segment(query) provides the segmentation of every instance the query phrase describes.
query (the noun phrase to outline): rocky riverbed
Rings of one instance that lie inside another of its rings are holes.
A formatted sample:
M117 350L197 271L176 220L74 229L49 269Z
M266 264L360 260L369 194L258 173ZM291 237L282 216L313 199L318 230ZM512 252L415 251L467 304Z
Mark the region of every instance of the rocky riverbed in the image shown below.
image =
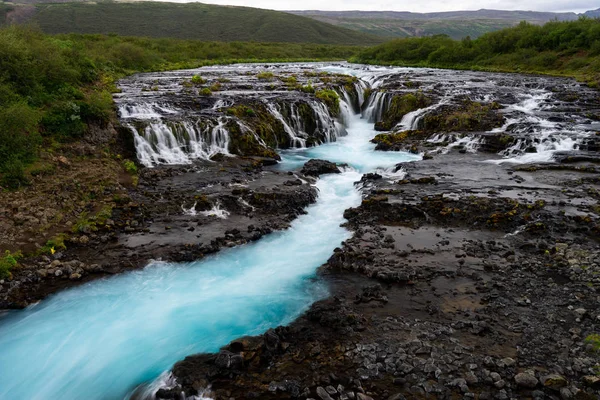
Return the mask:
M483 157L452 151L433 159L404 165L408 173L405 179L391 183L377 175L365 176L359 184L365 186L363 204L344 213L355 235L338 249L319 273L332 284L332 298L315 304L307 314L290 326L271 331L262 337L239 339L217 354L190 357L176 365L173 372L187 394L211 385L215 398L416 399L421 398L468 398L491 399L528 398L596 399L599 393L597 372L599 357L585 338L600 327L600 249L597 217L588 216L597 208L598 171L596 165L510 166L480 162Z

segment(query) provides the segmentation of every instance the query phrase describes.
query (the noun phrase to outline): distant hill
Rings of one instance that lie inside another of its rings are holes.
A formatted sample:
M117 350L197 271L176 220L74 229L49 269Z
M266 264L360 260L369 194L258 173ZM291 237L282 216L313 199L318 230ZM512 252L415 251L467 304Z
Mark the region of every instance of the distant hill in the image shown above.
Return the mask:
M588 17L592 17L595 18L600 17L600 8L599 8L595 10L591 10L584 13L584 15Z
M437 34L445 34L457 40L467 36L475 38L485 33L513 26L523 20L537 24L542 24L554 19L563 20L576 20L579 16L575 13L560 13L525 11L482 10L474 11L464 11L421 13L382 11L318 11L314 10L302 11L289 11L294 14L310 17L323 22L376 35L391 37L414 37L429 36Z
M385 39L354 30L328 24L309 18L282 12L252 8L209 5L197 3L138 2L124 3L107 2L91 3L82 2L60 3L41 3L25 4L0 5L5 10L0 12L0 17L4 16L2 23L17 23L32 22L38 25L45 33L79 33L86 34L99 33L132 36L164 37L213 41L299 42L306 43L348 45L369 45L381 43Z

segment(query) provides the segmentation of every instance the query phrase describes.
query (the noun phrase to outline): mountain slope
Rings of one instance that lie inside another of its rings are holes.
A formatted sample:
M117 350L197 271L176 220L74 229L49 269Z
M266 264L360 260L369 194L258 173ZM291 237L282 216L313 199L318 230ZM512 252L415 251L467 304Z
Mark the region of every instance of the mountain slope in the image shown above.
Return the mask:
M523 20L537 24L542 24L554 19L565 20L575 20L579 16L574 13L561 13L522 11L489 10L483 9L476 11L464 11L421 13L384 11L380 12L362 11L290 11L295 14L310 17L323 22L376 35L391 37L418 37L445 34L455 39L460 39L467 36L475 38L485 33L513 26Z
M600 17L600 8L599 8L595 10L591 10L584 13L585 16L590 17L596 18Z
M209 5L198 3L181 4L177 3L152 2L119 3L108 2L94 3L62 3L15 6L7 15L7 19L19 22L34 22L46 33L112 33L129 36L165 37L211 41L301 42L305 43L367 45L381 43L384 39L363 33L327 24L313 19L281 12L244 7L236 7ZM23 12L22 7L35 8L31 13ZM21 18L24 13L27 18Z

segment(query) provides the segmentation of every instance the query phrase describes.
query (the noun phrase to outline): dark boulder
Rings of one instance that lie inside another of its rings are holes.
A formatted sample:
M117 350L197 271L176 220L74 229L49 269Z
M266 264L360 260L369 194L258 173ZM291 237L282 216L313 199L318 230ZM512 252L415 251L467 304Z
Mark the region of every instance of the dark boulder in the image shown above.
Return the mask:
M323 174L338 173L342 173L336 164L326 160L312 159L306 162L301 171L302 174L309 176L319 176Z

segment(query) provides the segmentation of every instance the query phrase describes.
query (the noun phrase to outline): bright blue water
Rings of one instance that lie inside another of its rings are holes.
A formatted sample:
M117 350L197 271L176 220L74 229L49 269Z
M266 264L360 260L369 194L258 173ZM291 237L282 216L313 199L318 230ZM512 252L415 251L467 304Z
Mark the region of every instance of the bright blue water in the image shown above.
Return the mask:
M260 334L269 328L291 322L315 301L327 295L327 288L314 279L316 268L326 261L336 246L349 237L349 232L340 227L344 209L360 204L360 196L353 183L360 179L360 173L416 158L403 153L375 153L368 141L375 133L369 124L355 117L350 123L349 135L336 143L284 155L284 168L295 167L308 158L321 158L347 163L355 168L338 175L325 176L316 183L320 192L318 202L307 209L308 213L298 218L288 231L272 234L256 243L224 251L213 257L190 264L153 263L142 270L90 283L58 294L25 310L9 314L0 321L0 399L53 399L70 400L121 399L138 384L155 378L185 356L200 352L213 352L237 337Z

